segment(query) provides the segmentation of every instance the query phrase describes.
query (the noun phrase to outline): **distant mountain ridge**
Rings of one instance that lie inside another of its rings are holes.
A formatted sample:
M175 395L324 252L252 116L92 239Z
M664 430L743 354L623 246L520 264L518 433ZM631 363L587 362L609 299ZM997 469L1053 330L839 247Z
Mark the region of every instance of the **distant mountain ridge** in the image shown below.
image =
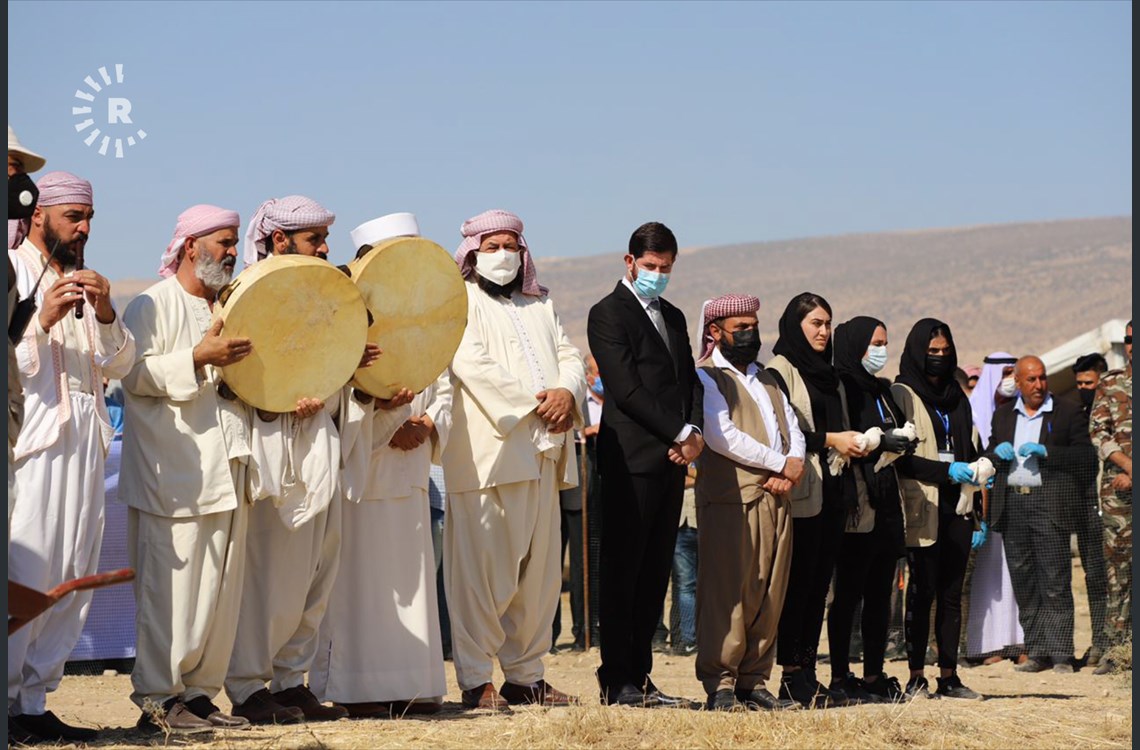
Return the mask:
M988 352L1041 353L1111 318L1132 317L1132 218L1128 216L815 237L688 249L682 251L665 297L685 311L695 338L702 300L728 292L756 294L761 300L761 331L766 353L775 342L778 319L789 298L802 291L818 292L832 304L837 323L858 315L873 315L888 324L893 366L913 322L925 316L947 321L955 335L961 363L979 363ZM536 258L539 280L549 287L566 331L576 345L586 350L586 318L590 306L613 289L624 271L621 248L603 255L574 258ZM111 284L119 308L154 281L124 280Z

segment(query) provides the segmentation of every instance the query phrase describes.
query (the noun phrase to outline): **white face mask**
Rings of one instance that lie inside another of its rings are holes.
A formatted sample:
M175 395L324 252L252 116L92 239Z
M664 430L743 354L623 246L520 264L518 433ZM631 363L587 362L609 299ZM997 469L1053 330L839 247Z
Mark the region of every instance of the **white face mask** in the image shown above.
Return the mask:
M868 347L865 355L861 361L864 368L869 374L874 375L881 371L888 362L888 352L886 346L876 346L872 345Z
M1015 379L1012 375L1002 379L997 389L998 394L1005 398L1013 398L1017 392L1017 387Z
M500 286L505 286L515 279L518 274L521 263L521 251L510 251L505 249L492 252L478 252L475 269L479 275Z

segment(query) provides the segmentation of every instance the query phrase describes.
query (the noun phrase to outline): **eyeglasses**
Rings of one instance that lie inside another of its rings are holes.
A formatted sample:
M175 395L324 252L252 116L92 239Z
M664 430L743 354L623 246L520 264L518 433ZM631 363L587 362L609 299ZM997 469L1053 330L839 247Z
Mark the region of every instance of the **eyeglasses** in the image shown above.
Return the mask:
M1124 338L1123 343L1126 345L1131 345L1132 343L1132 336L1127 334Z

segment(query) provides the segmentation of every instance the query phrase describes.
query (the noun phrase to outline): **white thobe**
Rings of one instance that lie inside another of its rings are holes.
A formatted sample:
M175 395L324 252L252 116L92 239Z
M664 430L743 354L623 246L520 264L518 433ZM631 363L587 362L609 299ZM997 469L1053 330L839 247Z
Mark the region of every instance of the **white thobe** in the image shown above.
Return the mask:
M24 424L14 447L14 485L20 501L12 508L8 554L9 579L41 592L68 580L96 573L104 519L104 461L113 433L103 400L103 377L120 378L129 370L136 344L118 316L111 324L98 323L89 305L80 321L70 312L46 332L35 315L15 350L21 387L25 395ZM93 592L78 592L43 614L8 639L8 702L10 715L44 713L47 693L57 689L66 660L82 631ZM19 296L35 295L38 310L43 310L43 293L60 277L49 267L38 289L33 288L46 262L42 253L29 239L9 255L16 271Z
M317 656L310 677L310 686L320 700L341 703L386 702L442 699L446 686L440 629L428 491L430 464L442 454L450 429L451 390L448 371L416 397L411 405L410 417L429 416L435 425L434 437L409 452L393 448L387 441L378 443L373 453L369 481L363 501L344 503L340 569L321 630Z
M125 418L119 496L128 506L128 543L135 571L137 651L132 678L132 700L141 707L175 698L214 697L221 690L234 640L243 574L248 506L244 499L246 466L250 452L249 408L219 395L220 373L214 366L193 367L193 350L211 326L210 304L186 292L175 276L146 289L130 303L123 317L138 342L138 359L124 380Z
M539 391L566 387L573 395L576 427L580 425L586 390L584 368L580 353L567 339L549 298L514 294L510 300L489 296L473 282L468 282L468 324L452 365L453 426L443 461L448 497L444 542L444 570L457 680L461 689L472 689L490 681L496 656L508 682L530 686L543 677L542 657L550 648L552 620L561 590L559 491L577 485L577 467L570 433L551 434L535 412Z
M364 438L389 439L408 413L407 407L387 412L373 409L371 400L362 405L347 387L327 402L325 411L305 420L286 413L267 423L254 416L250 490L251 508L245 578L236 639L225 684L228 697L237 706L268 685L272 694L302 685L316 655L317 640L340 564L344 490L362 486L366 463L354 459L353 452L363 450ZM343 442L339 425L343 425L348 439Z

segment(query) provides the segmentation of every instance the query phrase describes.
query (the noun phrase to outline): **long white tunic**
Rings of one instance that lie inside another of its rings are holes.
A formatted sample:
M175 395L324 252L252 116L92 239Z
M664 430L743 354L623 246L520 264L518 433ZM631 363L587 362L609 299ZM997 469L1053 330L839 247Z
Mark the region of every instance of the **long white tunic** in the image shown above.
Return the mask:
M415 397L409 417L429 416L437 429L432 439L409 452L393 448L386 442L378 442L372 455L370 476L363 502L344 503L340 569L322 627L309 685L320 699L344 703L438 699L446 692L430 522L428 480L433 454L438 458L446 444L450 426L451 391L448 373Z
M448 493L461 493L522 481L538 481L540 470L535 455L548 452L558 460L559 490L577 486L578 473L571 433L551 435L535 412L538 392L559 387L568 389L575 398L575 426L580 426L586 388L582 356L565 334L550 299L515 293L510 300L489 296L473 282L468 282L468 324L452 364L453 402L453 425L448 447L442 459Z
M219 394L220 372L210 364L196 371L193 364L193 350L209 328L212 313L207 302L186 292L174 276L152 286L132 301L123 316L138 343L138 362L123 380L125 395L124 439L120 494L126 504L141 511L170 518L197 516L236 509L239 499L229 464L230 459L246 463L250 454L249 408L237 401L223 399Z
M187 293L175 275L150 287L129 304L123 318L138 342L137 359L124 379L125 418L119 496L129 507L128 542L135 571L137 649L132 698L139 707L177 697L214 696L220 691L234 641L244 565L246 533L245 472L250 452L248 407L219 397L220 374L214 366L193 367L193 350L210 328L212 311L205 300Z
M79 321L71 312L45 332L35 315L16 348L20 387L25 395L24 424L14 448L14 482L18 501L12 509L8 555L9 579L42 592L69 579L96 573L104 518L104 463L113 433L103 400L103 377L120 378L129 370L136 344L118 316L111 324L99 324L92 309ZM46 694L58 686L66 659L80 636L92 595L82 591L42 615L8 639L8 697L10 714L39 714L45 710ZM43 308L43 292L60 277L49 267L38 289L33 289L46 262L42 252L29 240L11 254L21 298L35 294L38 310Z

